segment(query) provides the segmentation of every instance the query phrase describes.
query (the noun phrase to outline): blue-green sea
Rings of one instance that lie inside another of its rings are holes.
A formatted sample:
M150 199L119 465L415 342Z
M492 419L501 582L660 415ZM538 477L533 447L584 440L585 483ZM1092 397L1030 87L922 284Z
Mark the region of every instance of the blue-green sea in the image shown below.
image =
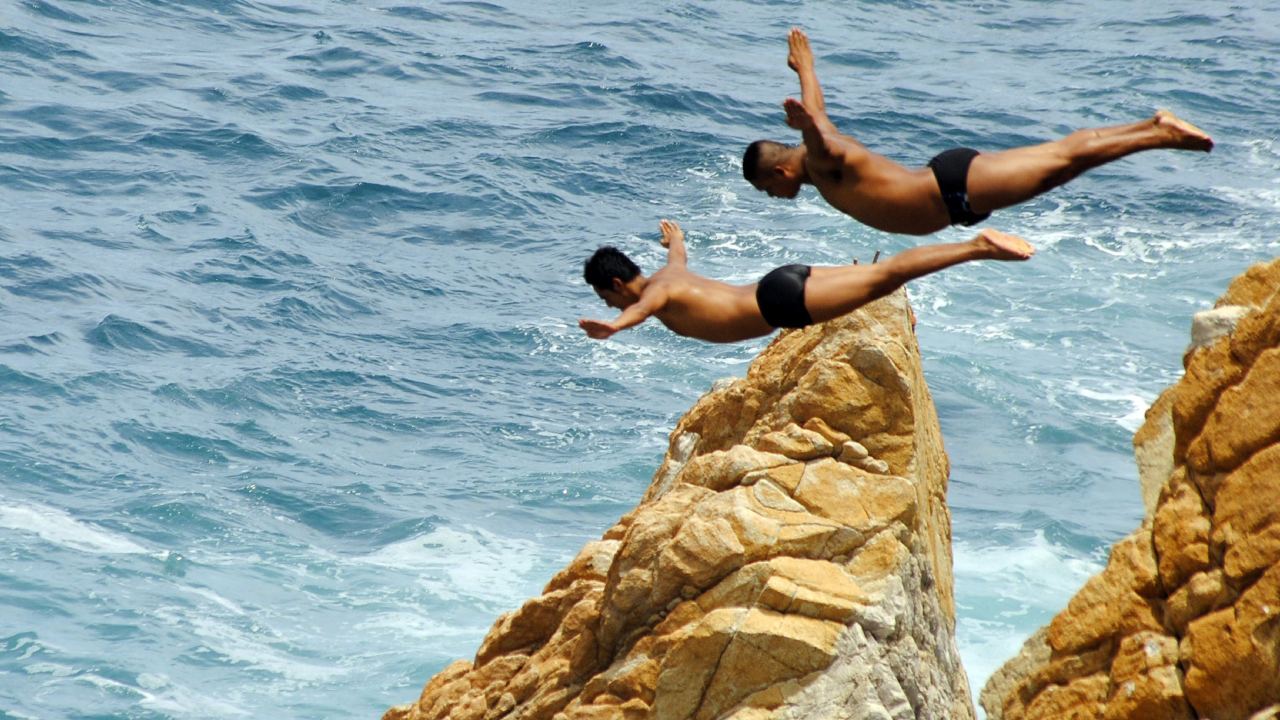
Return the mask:
M1029 264L970 263L911 285L924 363L950 455L959 644L975 688L1062 605L1142 516L1129 440L1150 401L1179 375L1190 322L1248 265L1280 254L1280 6L1270 2L1113 1L585 2L350 0L0 0L0 718L369 718L417 696L425 680L455 658L471 657L496 615L516 607L641 498L678 417L718 378L739 375L768 339L720 347L677 337L654 322L601 343L586 338L576 320L610 314L581 279L581 261L600 244L618 244L650 271L663 259L656 222L666 216L684 224L695 271L744 283L783 263L835 264L970 235L960 227L924 239L875 232L828 208L811 189L795 201L773 200L745 184L738 163L745 144L763 136L794 142L779 103L799 89L786 63L786 30L796 24L809 31L832 119L872 149L915 167L955 144L992 151L1057 138L1077 128L1129 123L1166 106L1214 135L1213 154L1155 151L1128 157L988 221L1038 246Z

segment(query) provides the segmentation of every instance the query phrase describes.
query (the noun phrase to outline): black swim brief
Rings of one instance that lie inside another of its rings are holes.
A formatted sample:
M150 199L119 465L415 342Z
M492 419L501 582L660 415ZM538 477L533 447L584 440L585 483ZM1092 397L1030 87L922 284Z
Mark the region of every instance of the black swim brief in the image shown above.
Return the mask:
M758 306L766 322L773 327L795 328L810 325L813 321L804 304L804 289L811 270L807 265L792 264L776 268L764 276L758 284L756 294Z
M971 226L988 218L991 213L977 214L970 208L967 191L967 176L972 159L980 153L970 148L953 148L939 154L929 161L928 165L933 171L953 225L960 224Z

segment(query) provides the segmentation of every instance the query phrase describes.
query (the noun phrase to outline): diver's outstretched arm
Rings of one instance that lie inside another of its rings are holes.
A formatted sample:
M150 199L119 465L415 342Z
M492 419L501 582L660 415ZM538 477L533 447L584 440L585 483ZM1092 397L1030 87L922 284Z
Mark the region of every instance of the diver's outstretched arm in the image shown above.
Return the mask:
M662 234L661 244L668 249L668 265L682 267L687 266L687 251L684 240L684 233L677 223L663 218L660 222L660 227Z
M801 94L804 104L812 113L825 115L825 103L822 91L815 71L813 54L807 36L800 28L791 28L789 35L789 43L788 66L797 73L801 87Z
M646 289L640 300L626 308L619 316L612 321L603 321L591 319L580 319L579 326L593 339L605 339L618 332L642 323L650 316L661 311L665 307L667 300L666 290L651 287Z

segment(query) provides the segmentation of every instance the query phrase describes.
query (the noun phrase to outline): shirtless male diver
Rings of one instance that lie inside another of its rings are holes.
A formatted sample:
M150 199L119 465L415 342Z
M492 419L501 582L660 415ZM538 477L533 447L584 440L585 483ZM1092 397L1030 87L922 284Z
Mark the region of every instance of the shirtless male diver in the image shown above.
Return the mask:
M601 340L654 316L675 333L712 342L733 342L763 336L780 327L801 327L841 316L890 293L911 280L960 263L976 260L1028 260L1035 251L1024 239L987 228L967 242L930 245L909 249L876 264L823 267L787 265L767 273L758 284L734 286L689 272L683 232L675 222L661 220L662 244L669 249L667 264L647 278L625 254L612 247L601 247L584 265L584 278L607 305L623 311L612 321L581 319L578 324L590 337Z
M763 139L749 145L743 159L743 175L754 187L775 197L794 198L805 183L812 183L828 203L866 225L888 232L922 235L943 229L950 224L972 225L986 219L991 212L1025 201L1069 181L1088 170L1136 152L1154 149L1212 150L1213 142L1205 132L1162 109L1149 119L1126 125L1076 131L1056 141L998 152L981 153L965 147L948 150L931 159L927 168L909 169L867 149L854 138L840 133L828 118L808 39L800 28L790 30L788 64L799 76L802 101L788 98L784 103L788 125L802 132L803 143L795 147Z

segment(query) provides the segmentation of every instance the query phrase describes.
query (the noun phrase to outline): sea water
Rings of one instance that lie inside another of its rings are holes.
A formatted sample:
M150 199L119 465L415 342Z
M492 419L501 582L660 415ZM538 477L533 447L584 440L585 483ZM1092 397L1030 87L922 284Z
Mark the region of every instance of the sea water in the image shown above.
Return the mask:
M779 104L798 87L785 62L788 27L808 29L834 122L875 150L915 167L955 144L992 151L1056 138L1078 128L1134 122L1166 106L1213 133L1213 154L1160 151L1132 156L992 218L990 225L1027 237L1040 251L1029 264L972 263L911 284L925 369L950 455L959 645L975 689L1071 596L1143 514L1129 441L1151 399L1178 377L1192 313L1210 306L1234 275L1280 251L1279 6L1264 2L691 2L410 2L406 0L5 0L0 7L0 718L366 718L415 697L426 679L456 658L470 658L493 619L535 593L581 547L636 504L663 454L672 424L719 377L740 376L768 339L720 346L679 338L653 322L603 343L585 338L576 319L611 315L580 278L581 261L600 244L617 244L651 271L663 261L656 221L671 217L685 226L694 270L744 284L782 263L836 264L971 235L959 228L922 239L877 233L830 209L810 190L791 203L760 195L740 177L741 149L760 136L793 141Z

